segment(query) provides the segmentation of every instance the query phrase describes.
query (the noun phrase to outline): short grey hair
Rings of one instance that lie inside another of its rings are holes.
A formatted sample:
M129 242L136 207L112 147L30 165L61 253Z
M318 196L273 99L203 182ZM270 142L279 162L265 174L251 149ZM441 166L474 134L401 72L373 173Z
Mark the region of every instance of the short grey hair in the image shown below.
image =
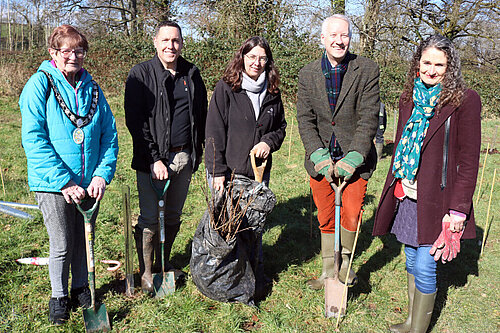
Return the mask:
M322 24L321 34L325 35L325 31L328 23L333 20L336 19L340 19L348 23L348 34L350 39L352 36L352 24L348 17L342 14L335 14L325 19Z

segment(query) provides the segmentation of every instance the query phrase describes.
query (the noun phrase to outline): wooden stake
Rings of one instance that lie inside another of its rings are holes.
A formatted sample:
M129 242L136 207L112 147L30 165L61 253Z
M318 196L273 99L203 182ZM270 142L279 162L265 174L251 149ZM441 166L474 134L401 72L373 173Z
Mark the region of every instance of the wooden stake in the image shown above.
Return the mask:
M490 195L487 212L486 223L484 231L482 244L481 248L480 257L482 256L484 249L486 239L489 227L489 217L491 205L492 198L496 175L496 167L494 171L492 186L491 187Z
M0 164L0 175L2 184L4 199L6 196L6 192L4 182L3 171L3 169Z
M398 146L397 145L396 141L395 143L396 138L396 134L397 130L396 132L397 128L396 130L397 124L397 119L396 114L397 116L398 109L396 108L394 112L393 129L393 141L394 145Z
M287 164L289 164L290 160L291 150L292 140L292 136L294 124L294 119L292 116L292 122L290 130L289 139L289 146L288 157Z
M484 172L486 168L486 163L489 152L490 143L488 143L486 152L483 164L480 180L478 192L476 200L476 204L478 203L480 196L482 185L483 180Z
M313 213L312 198L312 191L310 187L309 196L309 201L310 205L309 206L310 216L309 220L310 224L310 239L312 239L313 231L313 226L312 217Z
M348 287L347 283L347 279L349 272L350 272L353 260L356 247L359 234L361 222L362 222L362 217L364 210L365 209L361 209L360 214L358 220L357 228L355 238L347 271L347 274L345 278L345 283L343 293L341 300L342 300L340 307L342 309L343 305L343 301L347 292ZM340 322L341 315L339 314L337 318L335 329L337 330Z

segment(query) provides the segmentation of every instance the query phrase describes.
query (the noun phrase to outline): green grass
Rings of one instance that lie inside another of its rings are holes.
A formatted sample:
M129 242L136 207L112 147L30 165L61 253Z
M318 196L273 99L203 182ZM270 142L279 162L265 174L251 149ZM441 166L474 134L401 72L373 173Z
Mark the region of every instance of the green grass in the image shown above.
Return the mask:
M324 293L306 289L304 281L320 273L319 234L314 215L311 226L308 178L303 167L303 148L298 134L293 105L286 108L288 124L287 136L281 150L276 153L270 186L279 201L268 220L264 237L265 271L274 280L271 294L255 308L237 304L225 304L210 300L199 293L191 280L173 295L161 300L152 299L142 294L137 286L135 298L127 298L124 294L123 270L109 274L102 265L97 265L97 281L98 295L106 305L115 332L239 332L244 331L267 332L333 332L335 323L323 317ZM483 256L479 259L480 243L483 236L494 168L500 161L498 153L488 156L479 202L476 206L478 239L464 242L458 259L446 265L439 265L439 292L432 324L432 332L500 332L499 257L499 222L500 183L494 192L489 219L491 224ZM360 283L350 290L347 314L340 324L340 332L385 332L389 324L403 320L407 310L404 259L401 246L392 237L372 238L371 233L374 214L389 165L392 145L385 146L385 156L369 183L362 228L353 266L360 276ZM4 214L0 219L0 332L84 332L83 320L80 312L73 312L69 323L57 329L47 321L50 287L47 268L15 264L14 259L31 256L48 256L48 239L40 212L30 211L36 218L30 221L17 219ZM124 260L124 244L121 205L121 187L126 184L131 188L132 211L135 218L139 212L134 172L130 169L131 153L131 139L124 125L123 98L109 98L118 123L120 151L116 176L106 193L98 217L96 233L96 258ZM0 200L35 203L34 195L27 190L26 163L20 140L21 119L15 98L0 97L0 162L5 188L0 190ZM182 227L173 249L173 263L188 272L192 236L205 207L204 197L199 187L205 182L203 174L199 171L193 180L185 207ZM494 119L483 122L483 150L494 136L500 120ZM386 139L392 141L392 118L389 118ZM481 155L481 168L485 158ZM140 278L136 275L136 287Z

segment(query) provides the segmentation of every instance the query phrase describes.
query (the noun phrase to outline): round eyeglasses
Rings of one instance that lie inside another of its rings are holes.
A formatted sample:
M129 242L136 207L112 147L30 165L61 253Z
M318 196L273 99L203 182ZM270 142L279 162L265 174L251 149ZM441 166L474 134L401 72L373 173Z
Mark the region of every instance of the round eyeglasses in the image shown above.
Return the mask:
M245 54L246 57L253 63L258 60L260 64L262 64L263 65L267 63L268 59L266 56L260 57L256 55L252 54Z
M72 53L74 53L76 58L81 59L85 58L87 53L85 50L81 49L54 49L60 52L63 58L67 59L70 58Z

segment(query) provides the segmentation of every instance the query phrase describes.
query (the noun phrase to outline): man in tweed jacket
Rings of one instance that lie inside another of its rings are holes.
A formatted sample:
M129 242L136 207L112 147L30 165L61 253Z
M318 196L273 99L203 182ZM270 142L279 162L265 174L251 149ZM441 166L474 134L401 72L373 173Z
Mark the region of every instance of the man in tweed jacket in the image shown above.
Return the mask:
M379 70L377 64L368 59L348 52L352 31L352 26L348 18L342 15L334 15L323 21L321 39L325 49L323 57L305 66L299 73L297 116L300 135L305 148L305 167L310 177L310 184L314 200L318 210L318 218L321 235L322 263L323 267L321 277L306 282L312 289L322 289L325 277L333 277L335 224L334 217L335 207L334 202L335 194L330 185L331 182L347 181L347 186L343 189L342 199L340 236L342 248L342 263L339 277L342 282L352 286L357 280L354 271L347 272L349 258L352 250L356 228L366 192L367 182L376 167L377 158L373 141L378 125L378 114L380 105L379 90Z

